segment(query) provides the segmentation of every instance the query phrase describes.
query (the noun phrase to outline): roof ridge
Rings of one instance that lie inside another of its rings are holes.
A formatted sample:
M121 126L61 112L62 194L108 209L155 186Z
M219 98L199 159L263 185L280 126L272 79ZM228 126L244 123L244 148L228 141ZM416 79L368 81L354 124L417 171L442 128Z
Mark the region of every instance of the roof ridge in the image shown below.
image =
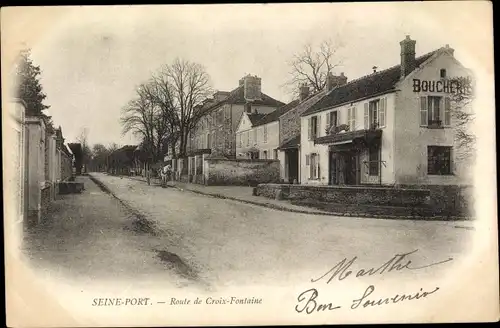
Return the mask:
M401 64L397 64L395 65L380 71L365 75L362 76L352 80L349 82L345 84L336 87L329 92L327 93L329 93L335 89L346 86L358 81L369 77L378 75L401 66ZM417 60L421 59L426 56L430 55L440 50L442 48L439 48L434 50L415 58L415 60Z

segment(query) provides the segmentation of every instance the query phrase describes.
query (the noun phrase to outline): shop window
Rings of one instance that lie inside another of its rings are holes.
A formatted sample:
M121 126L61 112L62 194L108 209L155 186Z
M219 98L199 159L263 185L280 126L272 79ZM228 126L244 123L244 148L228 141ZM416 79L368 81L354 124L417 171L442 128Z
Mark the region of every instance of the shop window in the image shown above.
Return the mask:
M428 166L428 175L448 175L452 174L451 169L451 151L452 147L446 146L427 146Z

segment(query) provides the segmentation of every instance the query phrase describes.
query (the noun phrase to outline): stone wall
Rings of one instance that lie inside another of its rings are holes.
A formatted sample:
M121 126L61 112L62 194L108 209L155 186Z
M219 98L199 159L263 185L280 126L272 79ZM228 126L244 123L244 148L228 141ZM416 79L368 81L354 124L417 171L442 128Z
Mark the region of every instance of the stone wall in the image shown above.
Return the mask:
M279 181L280 175L280 165L278 160L259 160L237 159L206 159L206 166L208 169L206 173L207 178L205 184L210 185L256 185L260 183L275 183Z
M470 185L400 185L400 187L407 188L425 189L430 191L430 202L429 206L437 213L441 213L449 215L468 216L474 216L474 187Z
M61 180L65 180L69 179L72 175L72 161L71 157L66 154L65 152L61 152Z
M300 185L278 184L262 184L257 186L256 191L256 195L271 198L275 198L278 191L281 193L280 198L291 200L307 200L345 204L365 204L391 206L411 206L428 205L429 201L430 191L423 189L407 189L387 187L370 187L328 186L312 186Z
M296 108L295 108L282 115L279 120L280 120L279 125L279 143L282 144L287 141L295 137L300 134L300 118Z
M41 190L41 220L45 220L48 210L50 204L52 200L52 187L50 184L46 184Z

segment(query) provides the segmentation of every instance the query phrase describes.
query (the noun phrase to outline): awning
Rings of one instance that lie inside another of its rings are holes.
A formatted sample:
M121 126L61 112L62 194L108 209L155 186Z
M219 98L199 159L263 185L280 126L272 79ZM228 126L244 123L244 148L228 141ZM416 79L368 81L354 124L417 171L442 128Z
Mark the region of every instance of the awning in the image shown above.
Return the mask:
M363 143L369 145L381 139L382 131L380 128L375 130L361 130L332 134L326 136L320 137L315 139L315 144L335 145L350 144L350 143L357 144Z

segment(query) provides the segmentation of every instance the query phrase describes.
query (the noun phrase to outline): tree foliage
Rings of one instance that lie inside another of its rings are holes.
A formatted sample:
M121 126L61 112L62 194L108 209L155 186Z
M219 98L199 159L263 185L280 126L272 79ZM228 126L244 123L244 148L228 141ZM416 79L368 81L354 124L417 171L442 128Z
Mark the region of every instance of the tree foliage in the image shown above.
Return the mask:
M472 79L469 77L452 78L449 82L456 85L457 92L451 94L450 101L451 109L455 130L455 139L458 146L457 157L462 160L474 157L476 149L476 137L473 130L473 126L475 119L475 114L472 106L474 99L474 89Z
M50 106L44 104L44 102L46 95L43 90L40 80L41 70L39 66L35 65L30 57L31 53L30 49L28 49L21 51L16 68L17 88L17 97L23 100L27 106L27 115L34 116L42 116L44 110L48 109ZM50 117L45 115L46 119L51 122Z

